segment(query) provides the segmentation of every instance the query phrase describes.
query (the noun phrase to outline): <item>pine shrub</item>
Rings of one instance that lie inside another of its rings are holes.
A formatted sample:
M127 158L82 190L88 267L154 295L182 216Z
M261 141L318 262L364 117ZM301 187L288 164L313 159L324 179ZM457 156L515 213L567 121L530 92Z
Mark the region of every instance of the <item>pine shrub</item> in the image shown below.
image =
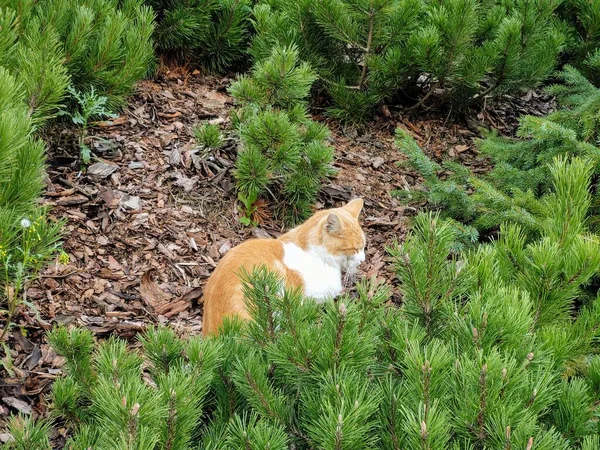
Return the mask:
M65 97L69 79L67 69L63 63L65 56L58 34L51 27L43 26L37 18L29 20L33 6L27 3L0 1L0 66L6 69L17 78L26 94L26 99L29 109L28 114L35 120L36 124L40 124L56 113Z
M218 148L222 145L223 141L223 137L218 126L214 124L205 124L194 128L193 132L197 142L203 146L207 149L214 149Z
M560 17L565 21L567 30L567 41L566 56L595 83L600 82L600 3L596 0L567 0L562 2L559 11Z
M238 107L233 117L243 144L236 163L236 176L239 200L243 203L248 224L254 219L257 200L268 198L275 204L273 209L289 224L296 224L307 218L310 214L322 181L332 173L333 149L325 143L329 133L327 127L309 119L307 98L316 76L308 64L298 62L298 52L296 48L275 46L270 57L255 64L251 74L242 76L229 88Z
M256 60L267 57L275 43L298 46L301 59L310 63L317 71L333 101L330 113L336 117L349 120L362 120L380 101L393 99L400 95L419 98L414 107L427 106L449 102L457 107L464 107L486 96L533 86L547 78L554 68L564 40L562 29L554 14L559 1L437 0L433 1L417 0L308 0L297 3L284 0L258 2L254 9L256 35L253 41L252 54Z
M40 421L35 421L30 417L21 415L19 416L13 416L10 420L8 424L11 431L11 440L2 446L2 450L24 450L28 449L43 450L47 450L51 449L49 434L50 427L48 422Z
M139 0L123 2L116 0L75 1L69 0L45 0L34 2L27 0L0 0L0 23L5 24L0 29L0 63L19 76L27 89L31 110L44 118L57 110L70 82L77 91L87 92L93 86L99 94L108 97L111 108L121 106L137 81L149 73L154 59L152 37L154 26L152 11ZM9 53L2 52L6 48L14 50Z
M0 334L0 342L7 331L27 283L55 253L59 232L59 225L47 222L43 209L37 204L43 188L44 144L33 136L34 127L26 97L30 93L24 85L17 82L4 67L0 67L0 314L4 322Z
M432 207L443 209L444 214L463 223L461 227L464 236L472 242L477 241L477 231L495 231L505 220L518 223L531 233L537 233L547 213L544 199L554 192L554 181L550 164L556 156L572 157L577 155L588 158L592 172L597 175L599 170L600 140L600 90L593 85L574 68L567 65L559 75L563 82L548 88L549 93L556 95L561 107L545 117L525 116L521 118L516 139L498 137L491 135L477 143L483 154L491 158L495 168L483 177L474 177L466 167L446 160L439 164L428 158L409 135L404 130L398 130L398 146L408 157L408 164L424 178L424 189L409 191L395 191L396 195L411 201L428 201ZM598 199L593 186L594 205L588 219L593 223L598 224ZM438 176L442 170L450 175L442 179Z
M204 67L214 72L223 72L231 68L245 56L247 49L251 25L250 20L252 0L147 0L147 4L151 5L156 13L157 25L154 36L159 49L164 52L175 52L198 58Z
M244 292L254 321L244 324L234 319L225 323L218 338L180 340L168 328L150 329L141 339L141 351L128 350L125 343L113 338L96 346L89 331L57 329L48 336L51 344L66 360L67 377L54 384L53 399L55 420L69 424L72 448L93 448L316 449L496 449L517 448L541 450L596 449L598 442L597 340L600 327L600 298L588 286L600 268L600 241L586 229L584 219L589 203L590 170L585 161L575 157L570 163L561 158L553 164L557 194L547 200L550 213L538 238L526 242L523 229L514 224L503 227L497 240L462 255L452 251L457 235L454 226L433 214L420 214L405 242L389 249L396 265L403 306L389 305L389 288L375 281L360 281L354 294L320 305L296 291L284 291L279 277L259 267L246 280ZM564 214L570 204L577 214Z

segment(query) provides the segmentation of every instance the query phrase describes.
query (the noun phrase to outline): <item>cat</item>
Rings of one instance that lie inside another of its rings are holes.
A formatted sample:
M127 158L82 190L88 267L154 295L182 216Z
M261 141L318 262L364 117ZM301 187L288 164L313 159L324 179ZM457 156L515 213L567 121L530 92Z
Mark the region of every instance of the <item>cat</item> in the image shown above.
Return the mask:
M342 272L353 273L365 259L366 237L358 220L364 204L363 200L359 198L351 201L343 207L319 211L302 224L275 239L251 239L229 250L219 263L206 284L203 296L204 309L203 332L204 336L217 334L225 316L236 315L245 320L249 319L243 296L240 275L241 268L249 273L256 267L263 265L268 269L277 273L282 277L287 288L301 288L304 294L320 302L339 295L342 291Z

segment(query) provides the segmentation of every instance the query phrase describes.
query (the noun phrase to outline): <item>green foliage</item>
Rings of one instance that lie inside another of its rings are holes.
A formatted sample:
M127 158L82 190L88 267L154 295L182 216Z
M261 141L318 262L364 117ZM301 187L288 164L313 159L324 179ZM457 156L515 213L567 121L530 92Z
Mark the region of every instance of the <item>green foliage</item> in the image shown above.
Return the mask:
M50 344L66 359L67 377L57 382L52 395L55 416L76 427L67 447L108 449L127 448L153 448L178 449L189 448L195 435L196 428L202 421L202 413L212 381L221 362L220 343L195 339L184 342L175 336L172 331L165 328L149 330L140 340L142 347L142 353L129 351L126 342L112 338L96 346L90 332L76 329L69 331L63 328L56 328L49 335Z
M163 51L174 51L185 54L197 56L204 67L214 72L224 72L240 62L245 55L249 36L250 26L251 0L147 0L147 4L151 5L156 13L157 26L154 36L159 49Z
M559 16L564 20L568 34L566 49L567 57L569 57L577 67L584 71L585 74L596 82L600 81L600 3L596 0L564 0L559 9Z
M560 76L565 83L549 87L548 91L557 97L562 107L545 117L526 116L521 118L517 139L510 139L490 136L479 142L479 147L484 154L490 157L494 165L493 171L481 177L473 176L468 169L458 164L446 161L438 164L429 159L406 132L398 130L398 147L408 156L408 164L424 178L425 189L420 191L401 191L394 193L406 199L418 201L427 200L432 206L442 209L447 216L463 222L462 228L477 240L477 231L495 231L504 222L518 223L529 233L538 234L543 227L548 213L546 199L552 196L556 187L556 177L551 168L551 162L557 157L579 156L587 159L592 174L598 174L600 134L600 89L596 88L574 68L567 66ZM588 214L592 223L597 224L597 198L593 185L590 189L593 205ZM569 181L574 186L586 186L585 180L589 177L589 172ZM441 180L438 174L442 168L451 175ZM579 190L575 195L585 194Z
M464 277L460 276L464 261L458 261L454 259L448 262L447 257L451 252L452 246L457 237L454 227L450 223L444 222L436 224L433 217L422 215L415 220L413 238L407 241L402 248L398 247L391 249L392 254L398 262L398 274L402 279L407 281L404 291L404 310L408 317L418 318L427 334L435 334L440 326L444 326L443 309L440 305L447 304L452 295L459 295Z
M220 148L223 142L223 138L219 129L218 125L212 124L205 124L194 128L193 132L196 139L198 143L202 145L207 149L215 149Z
M139 0L123 2L116 0L77 1L63 0L45 0L37 2L26 0L1 0L0 5L0 22L9 26L0 28L0 65L4 65L14 74L18 73L26 89L31 113L40 118L47 118L57 111L66 91L69 82L79 91L88 92L93 86L100 95L107 97L109 108L121 106L137 81L148 73L154 57L151 37L154 28L152 11ZM6 48L13 49L11 53L1 52Z
M53 391L54 416L69 421L72 448L104 448L309 449L475 449L479 448L592 449L598 444L598 342L600 326L600 296L586 288L600 268L600 239L589 233L582 220L589 205L589 196L575 196L563 182L586 174L584 162L575 158L570 164L560 159L553 166L557 186L553 198L548 200L548 225L538 237L527 242L519 225L506 225L496 240L458 256L451 251L456 235L453 226L434 214L419 215L403 244L392 247L403 304L399 307L388 304L390 289L374 280L359 282L355 293L319 305L296 290L282 290L283 281L261 266L243 276L245 297L253 320L245 324L233 320L225 323L218 338L180 340L167 328L150 329L141 339L141 351L129 350L124 342L113 338L94 348L91 332L56 329L48 337L53 346L66 360L67 377ZM575 213L570 217L559 205L571 205Z
M28 113L38 125L55 114L64 99L69 79L67 68L63 64L65 56L59 37L56 31L50 27L42 27L38 19L28 20L32 13L32 5L4 1L0 1L0 65L19 78L19 83L25 94L25 100L28 104Z
M107 97L97 95L93 86L88 93L82 93L70 86L68 90L76 104L76 109L72 112L62 111L61 114L70 116L73 123L80 126L79 138L78 139L82 160L84 164L88 164L91 160L91 150L87 142L88 138L87 129L88 131L89 123L92 118L98 119L105 118L114 118L119 117L115 114L111 113L106 109Z
M50 426L48 422L38 421L36 422L29 417L21 416L13 416L8 423L13 439L2 446L2 450L49 450L52 448L50 444L49 435Z
M156 19L158 24L155 31L155 39L158 47L163 50L171 50L189 48L193 48L200 45L199 41L199 37L206 33L209 26L212 12L217 8L215 0L196 0L182 1L160 0L151 0L147 2L153 9L156 15Z
M574 131L577 139L596 145L600 144L600 89L596 87L579 72L572 67L566 66L559 76L563 84L550 86L547 91L551 94L556 96L562 107L548 116L548 119ZM582 148L582 152L592 152L592 148Z
M298 53L296 49L276 46L270 57L256 63L250 76L244 75L231 85L230 91L238 107L234 117L243 146L236 163L236 176L239 200L243 203L246 222L252 221L252 207L259 198L270 195L275 204L275 210L290 224L296 224L307 218L312 212L312 207L322 181L332 173L333 150L325 142L329 132L325 126L308 119L307 98L316 76L307 63L298 63Z
M260 1L254 8L256 35L253 41L252 54L257 61L269 56L274 44L298 46L301 59L310 63L317 71L334 103L329 112L334 116L345 120L360 121L381 101L395 99L400 93L409 97L421 96L414 107L426 106L448 102L462 108L486 96L533 86L547 78L554 69L564 38L554 13L560 1L535 2L531 1L459 0L442 1L408 0L338 0L289 2L285 0Z
M18 83L4 68L0 66L0 310L4 319L3 329L0 333L0 342L8 330L17 307L25 301L24 292L29 282L55 253L60 226L46 221L45 211L36 204L43 188L44 145L33 136L33 124L26 101L26 91L23 85Z
M487 191L477 192L472 197L474 206L480 214L474 224L507 223L500 226L500 236L494 244L494 253L484 256L501 265L502 275L514 277L512 284L529 293L534 313L532 326L566 321L572 311L574 298L584 298L588 295L583 288L591 284L598 271L600 260L597 254L597 241L588 235L585 225L591 204L590 188L591 180L591 166L587 160L575 158L570 162L559 158L550 167L553 183L553 191L538 199L530 198L537 215L526 215L506 197L503 204L495 197L486 197ZM436 285L423 277L434 270L441 274L439 267L423 268L411 263L407 267L414 270L414 276L422 287L420 293L412 294L410 298L425 299L433 305L446 291L445 286L451 285L456 290L459 285L450 277L441 288L434 291ZM457 232L452 225L437 226L437 234L448 233L447 243L457 238ZM420 310L431 310L431 314L437 310L433 307L428 308L417 302ZM497 201L494 209L488 205L493 201ZM426 325L436 320L433 316ZM405 306L410 311L410 302ZM442 282L444 277L440 276L438 281ZM481 248L477 251L483 255Z

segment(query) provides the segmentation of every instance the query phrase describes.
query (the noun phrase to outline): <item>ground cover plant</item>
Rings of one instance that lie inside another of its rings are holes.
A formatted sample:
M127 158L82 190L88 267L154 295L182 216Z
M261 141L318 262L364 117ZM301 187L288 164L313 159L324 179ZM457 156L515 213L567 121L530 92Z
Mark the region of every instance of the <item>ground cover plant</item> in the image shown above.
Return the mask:
M119 117L106 109L106 104L109 98L97 94L93 85L87 93L82 93L69 86L68 91L72 98L74 103L73 111L63 110L59 114L70 116L72 122L80 127L78 140L78 144L81 154L81 159L84 164L89 164L91 160L91 150L89 143L88 128L92 119L107 119Z
M125 342L112 338L96 347L90 331L58 328L48 335L51 345L66 358L67 377L56 382L52 396L54 417L72 429L71 448L278 448L386 448L471 449L480 448L593 449L598 447L597 411L599 366L595 348L600 322L600 303L596 294L585 289L600 267L599 241L585 228L584 219L591 201L588 189L592 172L584 159L556 159L551 168L556 194L547 200L552 209L541 237L527 243L519 225L504 226L497 240L465 255L452 254L456 228L433 214L418 215L411 233L404 243L390 249L395 261L404 303L401 308L387 305L389 288L373 281L359 283L355 299L346 295L321 307L294 291L281 295L277 277L259 268L249 280L245 292L255 321L248 324L228 322L219 338L181 340L168 328L150 329L141 339L141 352L127 350ZM14 419L17 435L26 436L24 445L47 447L46 425ZM538 261L553 261L552 266L542 267ZM564 211L572 206L575 213L569 216Z

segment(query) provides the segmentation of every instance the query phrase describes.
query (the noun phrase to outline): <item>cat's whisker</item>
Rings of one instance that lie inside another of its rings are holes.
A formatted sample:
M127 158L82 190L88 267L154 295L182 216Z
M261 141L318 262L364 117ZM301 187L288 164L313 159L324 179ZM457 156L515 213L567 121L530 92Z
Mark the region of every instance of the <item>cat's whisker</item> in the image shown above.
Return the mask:
M348 289L353 287L354 283L355 283L357 271L356 268L350 268L345 272L343 280L343 285L344 289Z

